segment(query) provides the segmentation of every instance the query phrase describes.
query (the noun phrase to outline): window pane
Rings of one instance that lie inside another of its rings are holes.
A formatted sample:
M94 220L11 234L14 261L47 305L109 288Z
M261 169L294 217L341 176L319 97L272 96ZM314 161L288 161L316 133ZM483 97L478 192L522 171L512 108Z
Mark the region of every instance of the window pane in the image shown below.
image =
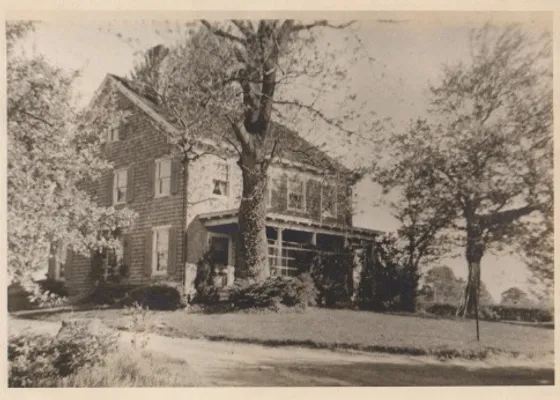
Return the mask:
M116 191L116 198L117 202L121 202L125 201L126 197L126 187L122 188L117 188Z
M171 179L169 178L163 178L158 180L158 194L169 194L170 192L170 187Z
M161 178L167 177L171 177L171 160L163 160L161 161L160 161L158 165L159 165L158 177Z
M155 236L156 244L155 242L156 254L156 271L166 271L168 263L168 242L169 238L167 230L159 230L155 232Z

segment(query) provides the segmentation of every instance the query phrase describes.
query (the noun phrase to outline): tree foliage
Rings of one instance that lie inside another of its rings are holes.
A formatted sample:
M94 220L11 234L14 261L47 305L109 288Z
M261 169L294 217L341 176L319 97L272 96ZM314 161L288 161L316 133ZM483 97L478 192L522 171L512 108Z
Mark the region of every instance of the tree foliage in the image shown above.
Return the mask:
M118 245L114 237L101 233L114 231L131 223L133 215L127 209L116 210L97 206L87 192L80 186L99 177L100 173L111 166L102 159L100 152L102 137L98 132L108 129L121 121L124 115L116 113L104 113L94 109L86 116L76 109L72 86L78 72L68 72L52 66L42 55L29 56L18 50L17 41L33 27L30 23L7 23L7 57L8 175L8 270L11 281L30 282L33 273L46 267L49 255L57 251L57 246L64 244L74 251L86 255L94 248Z
M539 248L538 256L530 246L550 222L552 199L552 92L551 43L549 34L536 38L517 26L498 27L488 24L472 32L470 60L444 67L441 82L431 87L431 119L415 121L406 132L394 136L388 144L388 162L377 169L376 179L387 191L396 190L405 200L410 189L419 200L422 219L453 243L464 249L469 271L463 304L459 311L463 316L474 311L480 279L480 260L488 251L517 250L534 259L544 255L551 256L548 239ZM539 262L540 268L551 273L553 265Z
M425 300L435 302L455 305L459 304L466 286L466 282L463 278L456 277L452 269L446 266L441 266L437 267L433 267L424 274L424 284L430 288L429 295ZM494 300L483 282L481 280L480 293L480 305L489 305L494 304Z

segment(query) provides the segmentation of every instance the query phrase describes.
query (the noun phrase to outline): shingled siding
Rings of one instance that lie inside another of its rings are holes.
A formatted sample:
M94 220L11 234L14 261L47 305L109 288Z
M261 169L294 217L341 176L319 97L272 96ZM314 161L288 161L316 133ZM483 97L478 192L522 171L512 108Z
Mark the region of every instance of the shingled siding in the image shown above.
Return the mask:
M149 173L153 173L156 159L170 155L170 145L166 143L165 137L154 128L150 117L122 96L121 106L127 109L130 113L125 124L121 125L119 141L106 144L104 151L108 159L113 162L115 169L128 168L129 174L128 192L133 196L126 204L138 214L133 226L125 233L129 247L129 273L126 281L131 284L145 284L157 279L182 281L183 266L181 262L183 241L181 236L183 205L181 194L184 190L180 169L176 161L172 179L175 179L174 195L158 198L154 198L153 190L154 180L149 178ZM153 227L164 226L171 226L170 233L175 233L170 239L175 243L169 247L175 254L169 256L169 264L175 266L174 271L170 271L167 277L152 277L145 267L147 256L146 246L151 246L150 239ZM90 276L91 266L90 259L75 255L68 272L67 283L71 296L86 293L93 284ZM95 197L99 204L108 206L112 204L112 183L113 171L108 171L95 185ZM124 206L117 204L116 208Z

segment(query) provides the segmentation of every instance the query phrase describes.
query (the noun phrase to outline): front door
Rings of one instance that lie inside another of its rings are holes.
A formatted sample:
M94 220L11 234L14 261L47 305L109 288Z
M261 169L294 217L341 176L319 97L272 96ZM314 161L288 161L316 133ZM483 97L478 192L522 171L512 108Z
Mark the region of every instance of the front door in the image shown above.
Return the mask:
M227 236L222 236L212 235L209 242L209 246L215 266L217 271L216 278L216 284L219 284L219 286L225 286L227 283L227 266L229 265L230 255L230 238Z

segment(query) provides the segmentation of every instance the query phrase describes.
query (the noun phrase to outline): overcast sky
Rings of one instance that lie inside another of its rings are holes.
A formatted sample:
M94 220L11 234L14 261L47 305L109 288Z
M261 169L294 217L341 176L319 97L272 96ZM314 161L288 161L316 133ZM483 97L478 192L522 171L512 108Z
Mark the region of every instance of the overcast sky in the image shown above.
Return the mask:
M522 22L528 30L535 31L551 25L551 18L542 14L516 13L395 13L370 13L367 20L360 20L353 28L364 45L364 51L376 61L349 66L349 81L360 98L366 98L369 106L381 117L392 117L395 129L401 129L410 119L424 114L427 103L427 86L429 82L437 82L442 64L456 62L468 56L468 32L491 18L494 22L515 21ZM137 52L158 44L169 42L171 37L165 31L165 24L157 22L121 21L116 20L94 21L75 18L71 20L42 22L25 41L25 51L42 53L55 65L65 68L82 70L82 74L76 83L76 89L82 96L81 105L87 103L107 73L126 76L131 69ZM500 300L500 293L511 286L526 288L527 270L515 257L493 257L489 255L483 259L482 278L496 301ZM371 183L366 181L356 187L359 200L355 225L384 230L394 230L396 225L387 210L370 206L377 198L379 193ZM442 262L451 267L458 276L466 277L467 269L463 258ZM122 37L135 39L131 44Z

